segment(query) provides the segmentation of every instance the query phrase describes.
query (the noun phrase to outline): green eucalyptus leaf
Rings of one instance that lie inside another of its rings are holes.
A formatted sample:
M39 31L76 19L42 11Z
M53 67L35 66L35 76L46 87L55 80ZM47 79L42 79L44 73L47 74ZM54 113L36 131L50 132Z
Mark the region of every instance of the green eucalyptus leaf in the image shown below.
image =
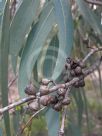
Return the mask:
M16 110L14 114L13 115L13 122L14 134L16 135L19 130L20 118L21 120L20 116L20 112Z
M84 108L86 116L87 128L89 136L90 134L90 128L91 130L90 126L90 122L89 124L90 119L89 119L88 106L88 101L86 95L86 91L83 87L81 90L83 95L84 104Z
M22 55L20 67L19 72L19 82L18 80L19 86L20 94L24 95L24 89L29 82L31 77L32 71L35 64L42 49L44 45L48 35L52 29L53 26L55 22L54 9L52 4L50 2L49 4L45 6L40 16L38 24L36 30L36 31L33 35L32 30L29 36L28 37L27 44L24 50Z
M42 78L46 78L51 79L53 72L56 62L57 56L58 56L59 44L58 36L57 36L55 31L53 30L48 37L49 37L47 41L49 41L43 48L38 59L37 68L39 76L39 80Z
M58 37L56 34L52 39L48 48L48 49L46 53L45 60L43 66L43 68L44 76L50 79L52 77L53 71L55 67L56 61L58 56L59 46L59 42Z
M73 43L73 23L71 11L70 2L67 0L53 0L55 10L56 20L56 21L58 25L59 34L58 32L59 44L59 51L57 60L55 69L54 70L52 77L54 80L56 77L56 80L62 71L63 70L66 58L67 57L69 57L70 56Z
M78 89L74 89L73 92L73 96L75 100L77 107L78 121L79 126L81 127L82 125L82 117L84 109L84 105L83 98L81 97L83 97L81 92L81 88L80 90Z
M6 3L3 16L2 23L2 31L1 36L0 51L0 88L2 100L2 105L3 107L8 105L8 59L9 55L8 57L9 51L9 31L10 19L10 15L9 6L10 2L11 1L7 0ZM6 132L6 135L9 136L11 135L10 130L10 125L9 114L10 113L6 112L4 114L4 120Z
M30 50L32 44L33 38L35 34L37 28L37 24L34 24L32 27L32 28L28 36L27 41L25 47L22 52L20 64L19 71L18 84L20 92L20 96L22 96L23 98L24 94L24 90L26 86L27 85L26 80L23 79L27 79L28 78L24 76L27 76L25 67L27 62L26 59L27 59L29 55L28 51ZM24 86L23 88L21 87Z
M3 136L2 129L0 127L0 136Z
M79 128L75 123L69 122L69 125L68 125L71 132L72 136L81 136L81 133Z
M26 35L29 31L30 27L33 22L37 17L38 15L38 11L40 4L40 0L23 0L23 1L17 11L11 23L10 30L10 53L16 56L18 55L24 41L24 39Z
M60 121L59 123L60 119L60 115L59 112L57 112L50 108L49 107L45 115L47 123L48 128L48 132L49 136L53 136L51 135L56 136L58 135L58 131L60 127Z

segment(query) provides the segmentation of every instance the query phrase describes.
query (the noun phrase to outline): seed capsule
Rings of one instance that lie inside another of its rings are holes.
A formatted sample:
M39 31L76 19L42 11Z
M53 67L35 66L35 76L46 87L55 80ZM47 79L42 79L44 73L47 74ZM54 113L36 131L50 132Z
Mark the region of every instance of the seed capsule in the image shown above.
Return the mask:
M46 95L48 96L42 96L40 99L40 103L44 106L46 106L50 104L50 100L51 96L50 96Z
M75 69L78 65L79 66L77 62L76 61L72 61L71 64L71 69Z
M63 99L62 104L65 105L69 105L71 100L68 96L67 98Z
M58 99L57 96L52 96L50 99L50 103L53 104L54 104L58 103Z
M68 76L66 74L63 78L64 82L67 82L68 78Z
M46 95L48 94L49 90L47 86L43 85L41 85L40 88L40 94L41 96Z
M71 70L70 73L72 77L75 77L76 75L75 71L73 70Z
M32 102L29 104L29 108L35 111L38 111L39 107L39 105L37 101L33 101L35 102Z
M53 109L55 109L57 111L61 111L62 109L62 103L58 102L58 103L54 105Z
M46 79L42 79L41 83L44 85L47 85L51 82L53 81Z
M27 86L24 91L25 91L26 94L31 95L36 95L35 87L31 84Z
M80 66L77 66L75 69L75 73L76 75L80 75L82 72L82 70Z

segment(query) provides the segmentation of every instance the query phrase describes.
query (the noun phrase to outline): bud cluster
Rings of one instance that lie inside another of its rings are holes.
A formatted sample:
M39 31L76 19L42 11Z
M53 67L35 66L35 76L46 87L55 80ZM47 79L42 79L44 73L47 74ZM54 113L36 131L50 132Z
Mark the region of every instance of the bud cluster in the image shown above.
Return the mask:
M67 88L61 88L57 89L55 94L51 94L50 89L50 84L52 87L52 85L56 86L56 85L52 80L46 79L42 79L41 83L40 84L39 92L36 92L36 91L35 87L31 84L26 87L25 92L27 95L31 95L35 96L35 100L34 101L29 103L29 106L32 107L33 110L37 110L39 109L39 105L48 106L52 107L53 109L57 111L61 111L63 106L69 105L71 100L68 94L66 97ZM64 77L64 79L65 83L70 81L74 78L76 78L76 77L80 79L80 80L74 83L73 86L77 88L82 87L86 86L85 85L84 78L83 68L84 70L85 66L83 62L78 60L74 60L70 58L68 58L66 59L65 70L68 71L69 71L69 76L67 76L66 81Z
M74 85L74 87L79 88L80 87L84 87L85 85L84 77L83 70L85 68L85 64L80 60L74 60L70 58L68 58L66 59L65 70L70 72L69 76L66 77L65 75L64 78L65 83L70 81L71 80L76 77L81 78L81 80L77 81Z

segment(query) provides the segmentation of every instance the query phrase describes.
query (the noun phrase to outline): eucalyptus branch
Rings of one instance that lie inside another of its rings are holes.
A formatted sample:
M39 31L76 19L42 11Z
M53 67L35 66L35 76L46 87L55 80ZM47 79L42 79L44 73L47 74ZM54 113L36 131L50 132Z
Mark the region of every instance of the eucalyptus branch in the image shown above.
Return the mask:
M100 48L92 48L90 52L87 54L83 60L84 63L90 56L91 56L95 53L99 51L102 51L102 47L98 47Z
M65 89L67 89L73 85L77 82L81 80L83 78L81 77L76 77L74 78L70 81L66 83L61 84L57 84L50 88L42 88L42 90L38 90L40 91L36 94L36 96L29 96L26 98L24 98L16 102L5 107L0 109L0 114L3 114L4 112L9 110L15 107L24 103L30 102L31 101L35 99L37 98L35 97L39 96L41 100L42 96L46 95L45 96L53 92L58 91L58 89L62 89L60 88ZM94 64L92 65L94 66L92 66L88 69L84 71L83 70L83 74L84 78L90 74L95 70L98 68L102 61L102 55L101 58Z
M61 128L60 127L59 135L57 136L64 136L64 132L65 124L65 120L67 111L67 107L65 105L64 110L62 114L62 115Z
M62 117L61 126L58 136L64 136L65 123L65 120L67 112L67 106L65 106L63 110ZM69 93L71 89L72 88L68 88L67 92L66 90L65 98L67 98Z
M0 114L3 114L4 112L9 110L17 106L30 101L36 98L34 97L36 96L30 96L26 98L24 98L16 102L9 105L5 107L0 109Z

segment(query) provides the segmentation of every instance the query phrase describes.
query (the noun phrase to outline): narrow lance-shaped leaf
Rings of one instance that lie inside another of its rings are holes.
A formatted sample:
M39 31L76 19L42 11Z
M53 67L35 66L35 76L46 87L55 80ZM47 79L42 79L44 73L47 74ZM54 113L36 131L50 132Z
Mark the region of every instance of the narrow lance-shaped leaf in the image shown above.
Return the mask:
M11 1L7 0L5 7L4 12L2 23L2 32L1 36L0 51L0 90L2 94L1 97L2 95L2 105L3 107L8 105L8 62L9 46L9 31L10 19L10 15L9 6L10 2ZM6 135L9 136L11 135L10 130L10 125L9 114L10 113L6 112L4 114L4 120L6 132Z
M69 57L71 53L71 49L73 44L73 23L71 11L70 2L67 0L53 0L54 5L55 9L56 21L58 25L58 29L59 31L58 35L59 41L59 51L57 60L55 69L54 70L52 77L54 80L56 77L56 80L62 71L65 63L66 56L67 57L68 55Z
M86 95L86 91L83 87L82 91L84 103L84 108L86 116L87 128L88 133L90 136L90 126L91 128L89 120L88 105L88 101Z
M3 136L2 129L0 127L0 136Z
M53 73L54 68L56 63L57 58L59 49L59 42L58 37L59 36L55 35L52 40L50 44L46 54L43 69L44 67L44 74L45 72L44 76L45 74L47 78L51 78L51 77Z
M60 116L59 112L54 111L53 109L49 108L45 115L47 123L48 128L48 132L49 136L53 136L51 135L56 136L58 135L58 133L60 126Z
M79 128L75 123L71 122L69 122L68 126L69 124L69 128L72 134L72 136L81 136L81 133Z
M39 19L39 22L35 33L33 33L31 32L28 38L27 44L22 56L21 64L20 69L21 74L20 75L19 81L20 89L23 90L24 90L25 87L28 83L31 76L32 70L37 60L42 48L43 48L44 45L48 35L51 31L53 26L55 23L54 9L52 4L51 3L47 3L49 4L45 6ZM48 114L50 113L48 113L49 111L52 116L51 121L53 121L53 125L54 126L50 126L51 122L47 120L48 130L48 132L51 136L53 131L54 133L55 131L55 135L57 132L59 131L57 131L59 127L58 128L59 124L59 114L54 111L52 113L50 110L46 113ZM55 119L56 116L56 121ZM22 73L23 71L23 75ZM50 128L52 127L52 129Z
M25 67L27 62L26 59L28 58L29 54L28 50L29 51L30 50L32 43L33 38L35 34L37 28L37 24L34 24L32 27L32 28L28 36L26 44L22 54L21 57L20 65L19 70L18 85L20 93L20 96L24 97L23 96L25 95L24 90L26 86L29 81L27 80L27 83L26 80L23 79L27 79L27 75L28 74L24 74L26 73L26 68Z
M80 128L82 125L82 117L84 109L84 105L83 98L81 91L81 88L80 90L74 89L73 88L73 93L72 93L75 100L75 102L77 106L77 116L78 114L77 118L78 116L77 120L78 118L78 124Z
M48 40L48 42L43 48L38 59L37 68L39 74L39 78L46 78L51 79L53 72L56 62L57 56L58 56L59 44L58 36L55 34L57 33L54 27L52 31L49 35L48 38L47 42Z
M10 53L16 56L18 55L24 41L25 36L28 32L32 23L36 18L38 16L38 12L37 14L40 4L40 0L23 0L23 1L17 11L11 23L10 30Z
M54 9L51 3L47 5L42 12L41 17L40 15L39 22L35 33L34 35L31 31L31 33L28 37L27 44L23 52L22 59L21 57L21 62L19 72L19 85L20 95L21 93L24 97L24 89L29 82L30 80L33 68L38 57L41 50L45 43L47 37L52 28L52 25L53 27L55 21L54 14Z

